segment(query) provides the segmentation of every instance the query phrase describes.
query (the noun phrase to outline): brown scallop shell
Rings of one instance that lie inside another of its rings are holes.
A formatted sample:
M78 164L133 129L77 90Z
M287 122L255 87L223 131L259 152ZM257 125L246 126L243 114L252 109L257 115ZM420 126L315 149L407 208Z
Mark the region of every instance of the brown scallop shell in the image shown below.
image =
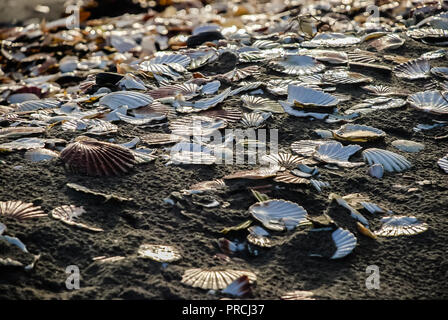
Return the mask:
M92 176L107 176L116 175L128 172L135 164L135 160L134 156L130 150L124 147L111 143L99 141L92 138L82 136L75 139L75 142L70 144L61 152L60 157L69 168L75 172Z

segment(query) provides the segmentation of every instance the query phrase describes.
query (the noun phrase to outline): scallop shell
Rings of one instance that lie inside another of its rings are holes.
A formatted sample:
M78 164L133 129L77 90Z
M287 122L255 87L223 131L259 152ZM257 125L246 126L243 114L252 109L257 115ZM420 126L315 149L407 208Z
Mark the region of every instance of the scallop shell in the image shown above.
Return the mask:
M306 163L310 164L315 163L303 157L302 157L290 154L291 153L284 153L280 152L280 153L266 155L262 156L261 161L264 163L269 163L272 165L274 165L287 168L296 166L299 164Z
M448 114L448 100L438 91L422 91L424 92L419 92L409 96L407 101L411 104L410 105L422 111L437 114Z
M378 51L391 50L400 48L404 43L406 41L398 35L396 34L390 34L385 36L384 36L369 43L369 45L373 47Z
M0 224L0 235L4 234L3 233L7 228L5 224L1 223Z
M194 193L199 193L204 191L222 189L226 187L224 180L220 179L216 179L218 180L204 181L191 185L188 190L181 190L185 193L191 194Z
M141 137L142 140L145 144L150 145L162 145L176 143L182 141L183 139L182 137L176 136L172 134L163 133L159 133L153 132L154 133L149 133Z
M94 176L115 175L128 172L135 164L135 159L131 151L126 148L110 143L99 141L95 139L81 136L77 138L62 151L60 155L61 158L69 168L75 172Z
M428 224L418 221L416 217L410 216L390 216L388 217L384 217L380 220L383 224L381 228L377 231L375 231L375 235L380 236L386 237L408 235L415 235L423 232L428 229Z
M341 127L337 130L333 132L334 138L340 140L344 141L361 142L366 142L386 137L386 133L382 130L369 126L364 125L346 124Z
M368 162L369 165L376 164L381 164L387 172L400 172L411 168L412 164L404 157L396 153L386 150L374 148L370 148L363 151L362 153L364 160Z
M426 39L424 38L439 39L448 38L448 30L431 28L421 28L417 29L409 30L405 33L410 37L411 37L415 39Z
M280 182L290 184L310 184L310 182L308 179L301 177L300 177L289 172L279 172L274 179L275 182Z
M240 108L229 108L227 109L220 109L208 110L204 111L199 114L200 116L204 116L212 118L220 119L230 123L239 121L242 117L242 112L238 109Z
M309 75L320 72L325 69L325 65L319 63L312 57L304 55L286 55L283 60L271 62L270 67L275 70L286 74L295 75Z
M302 47L308 48L327 47L340 47L351 46L357 44L361 42L360 38L340 33L318 33L312 40L308 41L304 41L301 43Z
M448 79L448 67L435 67L431 69L431 73L439 77L446 79Z
M414 153L422 151L425 147L424 144L408 140L396 140L392 142L392 146L396 148L401 151L406 152Z
M300 141L296 141L291 144L291 149L293 152L303 156L310 157L314 154L318 147L322 145L331 142L335 142L331 140L298 140Z
M9 128L4 128L0 129L0 138L12 138L30 135L37 134L45 132L45 128L37 127L7 127Z
M227 122L224 120L201 116L194 116L190 117L183 117L171 122L170 129L174 135L181 136L204 136L211 135L218 130L225 128L227 126Z
M262 49L270 49L275 48L279 46L279 44L273 41L267 40L257 40L253 42L251 46L255 48Z
M332 256L330 259L339 259L344 257L351 253L357 244L357 238L352 233L347 230L339 228L332 233L332 238L334 243L337 248L336 252Z
M230 284L223 290L222 289L222 293L227 294L238 297L242 297L250 295L252 293L251 290L250 282L248 276L245 275L238 278Z
M148 61L143 61L139 66L139 70L140 70L153 76L158 82L163 84L169 81L168 80L162 76L167 76L174 80L177 80L181 78L180 74L173 70L177 67L174 65L168 65L156 63L152 63Z
M366 90L370 93L374 95L381 96L408 96L409 92L405 90L397 88L394 88L383 85L369 85L367 86L361 87Z
M6 201L4 202L0 202L0 216L5 217L21 220L26 219L36 218L43 217L47 216L41 208L40 206L35 206L31 203L25 203L21 201Z
M329 70L325 72L322 81L327 82L334 84L349 84L368 83L373 82L372 78L359 73L338 69L332 69L334 70Z
M308 88L303 86L289 85L288 88L288 102L293 103L297 106L304 107L335 107L339 102L337 98L329 94L316 90Z
M18 139L11 142L0 144L0 150L5 150L9 151L18 150L25 150L43 148L45 145L45 141L44 139L36 138L20 138L22 139Z
M303 49L298 51L300 52L298 53L306 55L311 56L316 59L316 60L333 64L346 64L348 61L348 56L346 52L331 50L313 50Z
M237 69L232 70L220 76L221 77L229 81L230 82L237 82L250 76L254 75L259 74L259 67L257 66L248 66L248 67Z
M44 99L40 100L31 100L27 101L17 104L16 111L22 112L27 111L33 111L43 109L54 109L58 108L61 104L59 101L50 99Z
M114 110L122 106L126 106L130 109L133 109L149 105L153 102L153 98L146 94L138 92L132 91L119 91L113 92L108 94L104 96L99 100L99 104L107 107Z
M182 84L175 84L166 86L153 90L148 91L148 94L154 99L161 99L169 97L176 97L177 95L181 95L187 100L192 98L200 94L200 88L197 84L189 83Z
M117 114L118 118L122 121L133 125L140 126L146 125L152 122L156 121L160 121L166 119L166 115L161 113L154 113L152 114L148 114L142 117L134 117L123 114ZM91 128L88 132L89 133L93 133ZM105 129L108 127L104 126L102 127ZM113 130L111 126L111 130Z
M91 231L98 232L102 232L104 229L89 226L85 224L76 221L79 216L86 212L83 207L77 207L73 205L64 205L53 209L50 213L51 217L57 220L59 220L68 225L75 226L79 228Z
M281 105L275 101L268 99L260 97L246 95L242 95L241 99L245 107L252 110L259 111L263 111L277 113L284 113L284 111Z
M275 199L262 202L258 202L250 207L249 211L253 217L259 221L268 229L276 231L292 230L296 228L298 225L307 221L307 211L302 207L295 203L284 200L277 200Z
M70 189L83 193L100 197L104 199L104 203L110 200L116 200L120 202L125 201L131 201L134 199L130 198L125 198L114 194L110 194L102 193L74 183L67 183L66 186Z
M368 174L373 177L380 179L383 177L384 173L384 167L381 165L383 164L374 164L370 166L368 170Z
M253 127L257 128L263 125L266 120L273 115L269 112L253 112L251 113L244 113L241 122L245 127Z
M55 152L51 150L43 148L40 148L36 149L32 149L25 152L24 156L27 160L35 162L49 160L58 157L58 153Z
M363 163L353 163L348 161L348 158L363 148L358 145L352 145L344 146L338 142L328 142L319 146L313 156L317 160L332 164L335 164L342 167L354 167L363 165Z
M253 90L258 88L264 83L260 82L241 82L238 87L230 92L229 96L233 96L242 92L247 91Z
M257 278L253 272L242 270L220 269L222 270L214 269L202 269L196 268L194 269L189 269L184 272L181 282L192 287L198 287L202 289L210 290L219 290L224 289L237 279L243 276L248 276L250 283L254 283Z
M437 163L442 170L446 173L448 173L448 155L447 155L444 157L439 159Z
M232 89L228 88L216 96L209 98L200 100L193 102L179 102L181 106L177 107L176 106L176 111L183 113L197 112L210 109L223 101L229 96L231 90Z
M227 180L234 179L254 179L252 180L264 179L272 177L274 177L280 169L280 167L276 166L271 166L267 167L262 167L257 169L251 170L238 171L238 172L224 176L223 179Z
M415 59L401 64L397 66L393 69L395 75L400 78L409 79L413 80L416 79L429 78L430 76L431 65L427 59Z
M145 258L149 258L158 262L168 263L180 260L182 257L179 251L175 247L166 245L142 244L138 250L138 256Z

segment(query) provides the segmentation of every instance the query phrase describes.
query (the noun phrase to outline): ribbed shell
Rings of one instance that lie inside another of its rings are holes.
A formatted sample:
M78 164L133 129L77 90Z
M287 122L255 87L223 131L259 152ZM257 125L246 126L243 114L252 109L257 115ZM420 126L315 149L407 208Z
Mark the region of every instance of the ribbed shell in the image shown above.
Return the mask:
M153 98L149 95L138 92L132 91L119 91L113 92L108 94L104 96L99 100L99 104L107 107L113 110L125 105L130 109L133 109L149 105L153 102Z
M82 215L85 211L83 207L77 207L73 205L63 205L52 210L50 214L53 219L59 220L68 225L75 226L79 228L91 231L98 232L102 232L103 229L90 226L76 221L77 218Z
M76 172L93 176L105 176L116 175L128 172L135 164L135 159L131 151L126 148L111 143L98 141L98 140L86 137L78 137L75 142L70 144L61 152L60 157L70 169Z
M288 74L293 75L308 75L312 74L317 73L325 69L325 64L319 63L312 57L304 55L286 55L284 60L272 62L271 64L271 68L277 71Z
M155 99L159 99L169 97L174 97L179 94L188 99L196 96L200 93L198 85L192 83L188 84L184 83L185 84L177 84L166 86L153 90L149 91L148 93L151 97Z
M250 66L243 68L239 69L235 69L228 72L221 76L231 82L236 82L248 77L259 73L259 67L257 66Z
M374 148L370 148L365 150L362 152L364 160L368 162L369 165L375 164L379 164L383 165L384 169L389 172L400 172L409 169L412 165L405 157L393 152L386 150Z
M388 217L384 217L380 220L383 224L379 230L375 232L375 235L380 236L389 237L394 236L409 235L413 235L421 233L428 229L428 224L418 221L416 217L400 216L390 216Z
M203 269L196 268L186 270L182 278L181 282L192 287L198 287L202 289L210 290L220 290L225 288L231 284L234 281L242 276L246 275L249 279L251 283L255 282L257 278L253 272L241 270L233 270L229 269L221 270L217 270Z
M410 105L422 111L437 114L448 114L448 100L438 91L422 91L424 92L419 92L409 96L407 101L411 104Z
M281 152L276 154L264 155L262 158L262 160L269 163L283 167L293 167L299 165L297 164L305 163L309 163L313 162L308 159L288 153L281 153Z
M54 109L59 107L61 103L59 101L48 99L45 99L41 100L31 100L23 102L18 104L16 110L21 112L26 111L31 111L43 109Z
M264 111L276 113L284 113L284 111L280 104L276 101L265 98L255 96L243 95L241 99L245 107L252 110L259 111Z
M316 153L314 154L314 158L327 163L333 163L345 167L353 167L362 165L362 163L352 163L348 161L349 157L357 152L362 149L359 145L352 145L344 146L338 142L329 142L324 144L323 144L318 147Z
M299 224L307 221L307 211L302 207L295 203L284 200L274 200L276 199L262 202L258 202L250 207L249 211L253 217L262 223L268 229L276 231L291 230L297 227Z
M25 203L21 201L7 201L3 202L0 202L0 217L6 217L20 220L27 219L42 217L47 216L41 208L40 206L35 206L31 203Z
M339 102L336 97L318 90L311 89L303 86L289 85L288 88L288 102L304 107L308 106L325 107L335 107Z
M369 175L376 178L380 179L383 177L384 173L384 167L380 164L373 164L373 165L369 167L368 172Z
M442 170L446 173L448 173L448 155L446 155L446 156L440 159L439 159L437 163Z
M339 140L357 142L365 142L375 140L386 136L386 133L384 131L370 126L353 124L345 124L340 128L336 131L334 131L334 137Z
M58 157L58 153L55 152L51 150L43 148L40 148L36 149L32 149L28 151L24 154L25 159L35 162L49 160Z
M405 40L398 35L396 34L391 34L384 36L369 43L369 45L373 47L377 50L380 51L392 49L396 49L400 47L404 44Z
M10 127L6 128L0 129L0 136L1 138L8 137L8 138L15 137L19 137L28 135L37 134L45 132L45 128L37 127Z
M424 59L415 59L417 60L412 60L394 67L394 73L397 77L401 78L410 79L419 79L426 78L430 77L430 71L431 67L428 60Z
M275 176L279 170L281 168L277 166L270 166L268 167L262 167L257 169L251 170L238 171L238 172L228 175L224 176L223 179L252 179L256 180L260 179L264 179Z
M359 73L347 71L348 70L341 70L335 69L337 70L329 70L324 73L322 81L327 82L334 84L347 84L368 83L373 82L372 78Z
M336 251L330 259L339 259L344 257L351 253L356 246L357 242L357 238L353 234L347 230L339 228L332 233L332 238L337 249Z

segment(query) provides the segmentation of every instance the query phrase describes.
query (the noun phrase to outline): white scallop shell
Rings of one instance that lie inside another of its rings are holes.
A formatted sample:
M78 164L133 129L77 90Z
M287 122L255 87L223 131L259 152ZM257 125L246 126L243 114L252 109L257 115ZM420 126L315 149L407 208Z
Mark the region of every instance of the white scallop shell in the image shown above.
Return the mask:
M260 179L264 179L272 177L274 177L280 169L280 167L271 165L272 166L266 167L262 167L257 169L240 171L224 176L223 179L253 179L257 180Z
M268 229L276 231L291 230L295 229L300 224L307 221L307 211L302 207L295 203L289 201L272 199L274 200L270 200L256 203L249 208L249 211L253 217L259 221Z
M405 40L398 35L396 34L389 34L384 36L369 43L369 45L374 47L376 50L380 51L392 49L397 49L403 45L405 41Z
M334 84L347 84L368 83L373 82L372 78L359 73L349 71L341 69L334 69L326 71L323 75L322 81L327 82Z
M181 136L203 136L210 135L217 131L217 130L225 128L227 126L227 122L221 119L217 119L203 116L193 116L191 117L187 117L179 118L171 122L170 129L174 135Z
M319 146L330 142L334 142L335 141L327 140L298 140L300 141L296 141L291 144L291 150L296 153L300 155L309 157L313 155Z
M396 66L393 70L395 75L400 78L409 79L419 79L426 78L430 77L430 72L431 66L428 60L424 59L416 59L401 64Z
M241 99L245 107L256 111L263 111L277 113L284 113L284 111L280 104L278 102L265 98L253 96L246 95L242 95Z
M340 33L320 33L315 36L312 40L308 41L304 41L301 43L302 47L308 48L327 47L342 47L354 45L360 43L361 39L360 38Z
M358 145L352 145L344 146L338 142L328 142L319 146L313 156L317 160L332 164L336 164L343 167L354 167L363 165L363 163L353 163L348 161L348 158L363 148Z
M0 144L0 149L9 150L9 151L18 150L23 150L34 149L43 148L45 145L45 141L44 139L36 138L22 138L6 143Z
M31 100L23 102L18 104L16 110L21 112L26 111L31 111L43 109L53 109L58 108L61 104L59 101L50 99L45 99L41 100Z
M416 217L410 216L390 216L388 217L384 217L380 220L383 224L379 230L375 232L375 235L380 236L389 237L394 236L409 235L413 235L421 233L428 229L428 224L418 221Z
M362 153L364 160L368 162L369 165L376 164L381 164L387 172L400 172L409 169L412 165L405 157L393 152L386 150L374 148L370 148L363 151Z
M256 275L252 272L243 270L236 270L226 269L220 270L202 269L196 268L194 269L189 269L184 272L181 282L192 287L198 287L202 289L210 290L219 290L224 289L228 286L234 281L242 276L246 275L249 279L250 283L254 283L257 279Z
M250 282L248 276L245 275L240 277L227 286L222 292L223 293L238 297L242 297L250 294L251 292Z
M138 250L138 256L145 258L149 258L156 261L166 263L177 261L181 259L182 257L179 251L175 247L166 245L142 244Z
M351 253L357 244L357 239L352 233L347 230L339 228L332 233L332 238L334 243L337 248L336 252L334 253L330 259L339 259L344 257Z
M50 212L50 216L55 219L59 220L68 225L79 227L79 228L96 232L100 232L104 229L89 226L85 224L76 221L82 214L86 212L83 207L77 207L73 205L64 205L54 209Z
M310 291L294 290L296 291L292 291L284 293L281 297L282 300L316 300L314 297L313 299L314 293Z
M447 155L444 157L439 159L437 163L442 170L446 172L444 173L448 173L448 155Z
M314 161L309 161L309 160L299 156L288 153L278 152L280 153L265 155L261 158L262 163L269 163L272 165L274 165L287 168L288 167L294 167L298 165L298 164L305 163L305 162L310 163Z
M147 92L153 99L161 99L170 97L174 97L181 94L184 99L188 100L200 94L200 88L197 84L191 83L184 83L182 84L176 84L164 86L157 89L151 90Z
M239 69L237 68L219 76L229 81L230 82L237 82L250 76L254 75L259 74L259 67L254 65L255 66L250 66L243 68Z
M229 96L231 90L232 89L228 88L216 96L209 98L200 100L193 102L179 102L180 106L176 107L176 111L183 113L196 112L197 112L209 109L215 106L223 101Z
M438 91L422 91L424 92L419 92L409 96L407 101L411 104L410 105L422 111L428 112L436 114L448 114L448 102L444 96Z
M212 150L202 145L195 143L183 142L179 142L171 148L170 154L171 162L175 164L205 164L209 165L214 163L218 160L213 154Z
M325 65L317 62L313 57L302 55L286 55L283 60L271 62L270 66L273 69L280 72L292 75L310 75L321 71L325 69Z
M361 87L371 93L371 94L381 96L406 96L409 94L405 90L391 87L383 85L369 85L367 86Z
M300 106L335 107L339 102L337 98L329 94L316 90L308 88L303 86L289 85L288 88L288 102L300 105Z
M272 116L272 113L268 112L254 112L250 113L244 113L241 122L244 126L249 127L254 127L256 128L261 126L268 118Z
M1 128L0 131L0 137L3 138L12 138L30 135L37 134L45 132L45 128L39 127L8 127L6 128Z
M104 96L99 100L99 104L107 107L113 110L125 105L130 109L133 109L149 105L153 102L153 98L146 94L138 92L132 91L119 91L113 92L108 94Z
M238 87L230 92L229 96L233 96L242 92L247 91L253 90L258 88L264 83L260 82L241 82Z
M212 81L204 85L201 90L202 94L208 95L213 94L218 91L221 85L221 82L218 80L214 80L216 81Z

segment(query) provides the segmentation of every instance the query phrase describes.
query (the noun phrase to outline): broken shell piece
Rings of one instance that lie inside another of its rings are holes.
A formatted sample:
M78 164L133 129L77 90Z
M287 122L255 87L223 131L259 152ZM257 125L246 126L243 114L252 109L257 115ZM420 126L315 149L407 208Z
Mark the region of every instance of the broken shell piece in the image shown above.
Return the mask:
M253 205L249 209L249 211L253 217L259 221L267 228L271 230L277 231L292 230L302 223L307 222L307 213L305 209L297 204L286 200L267 200L269 201L259 202Z
M218 238L218 245L220 249L224 254L229 255L233 254L237 252L242 251L245 249L246 245L245 243L240 243L235 241L233 242L229 240L224 238L220 238L219 240Z
M335 97L329 94L316 90L308 88L303 86L289 85L288 88L288 102L300 107L306 108L307 107L323 107L330 108L334 107L338 104L339 100Z
M419 92L409 96L407 100L410 104L412 106L422 111L437 114L448 114L448 102L443 94L438 91L422 91L424 92Z
M425 148L424 144L408 140L396 140L392 142L392 144L393 146L401 151L406 152L414 153L419 152Z
M332 69L334 70L329 70L325 72L323 76L322 81L327 82L334 84L352 84L365 83L369 83L374 82L372 78L356 72L346 71L348 70Z
M218 91L221 85L221 83L219 80L215 80L204 85L201 90L202 94L208 95L213 94Z
M193 116L191 117L185 117L177 119L171 122L170 127L171 133L177 136L206 136L211 135L218 130L225 128L227 126L227 122L223 120L202 116Z
M43 148L45 145L45 141L44 139L36 138L21 138L14 141L6 143L0 144L0 150L10 151L19 150L23 150L36 149Z
M337 203L341 206L350 211L351 217L360 222L364 225L369 227L369 223L367 219L356 209L345 199L342 197L334 193L330 193L329 198L331 200L336 200Z
M180 260L182 257L179 251L175 247L166 245L142 244L138 250L138 256L145 258L149 258L158 262L166 263Z
M29 160L30 161L37 162L41 161L50 160L59 156L58 153L55 152L51 150L42 148L38 148L40 149L32 149L27 151L24 155L25 159Z
M7 228L5 224L1 223L0 224L0 235L4 234L3 233Z
M253 226L246 229L249 231L249 235L247 237L247 241L252 244L257 246L264 247L268 248L273 246L272 242L269 238L270 234L266 230L259 226Z
M374 140L385 137L386 133L382 130L370 126L362 125L350 124L346 124L342 126L342 127L335 131L333 133L334 138L340 140L344 141L361 142L366 142Z
M384 217L380 220L383 224L380 230L376 231L374 235L388 237L394 236L411 235L415 235L423 232L428 229L428 224L418 221L416 217L410 216L390 216L388 217Z
M310 184L310 180L306 179L307 178L300 177L296 175L289 172L278 172L275 178L274 179L275 182L280 182L290 184Z
M333 142L335 141L327 140L298 140L300 141L296 141L291 144L291 150L296 153L303 156L310 157L315 153L318 147L322 145L328 143Z
M294 290L296 291L292 291L284 293L281 297L282 300L317 300L314 298L314 293L310 291Z
M95 139L81 136L75 139L75 142L70 144L61 152L60 157L69 168L75 172L76 172L93 176L104 176L116 175L128 172L135 164L135 158L131 151L128 149L115 144L99 141Z
M405 40L398 35L396 34L390 34L385 36L384 36L369 43L370 46L374 47L377 51L390 50L396 49L400 47L404 44Z
M356 246L357 242L357 238L353 234L347 230L339 228L332 233L332 238L335 245L337 249L330 259L339 259L344 257L351 253Z
M208 181L204 181L191 185L188 190L182 190L183 193L189 194L200 193L204 191L222 189L226 187L225 181L221 179L217 179L217 180Z
M370 202L361 202L362 207L370 213L372 214L381 213L386 213L387 211L375 204Z
M40 206L35 206L31 203L25 203L21 201L6 201L4 202L0 202L0 216L20 220L36 218L43 217L47 216L41 208Z
M131 201L134 199L130 198L127 198L121 197L117 195L111 194L107 194L95 191L83 186L73 183L67 183L66 185L67 187L76 191L97 196L104 198L104 202L106 202L113 199L121 202L122 201Z
M371 231L360 223L358 222L357 221L356 225L359 232L365 236L369 237L370 238L375 240L378 237Z
M349 46L357 44L361 42L361 38L355 37L350 35L346 35L341 33L318 33L312 40L308 41L304 41L301 43L302 47L308 48L329 47L342 47Z
M181 282L192 287L198 287L202 289L210 290L219 290L224 289L228 286L234 281L242 276L246 275L249 279L250 283L254 283L257 278L253 272L241 270L236 270L226 269L222 270L204 269L200 269L196 268L194 269L189 269L184 272Z
M412 165L405 157L393 152L386 150L374 148L363 150L362 154L364 159L369 165L376 164L381 164L387 172L400 172L409 169Z
M446 156L440 159L439 159L437 163L442 170L446 173L448 173L448 153Z
M102 232L104 229L92 227L82 223L75 221L79 216L86 212L83 207L77 207L73 205L63 205L65 206L58 207L54 209L50 212L50 216L55 219L59 220L68 225L79 227L79 228L95 232Z
M238 297L242 297L247 296L251 294L251 287L250 282L248 276L244 275L235 280L230 284L223 290L222 289L222 293L227 294Z
M279 152L281 153L265 155L261 158L262 163L269 163L269 164L281 167L288 168L296 167L298 165L304 163L310 164L314 164L315 162L306 158L295 155L293 155L289 153L285 153Z
M222 75L218 75L217 77L220 77L225 79L230 82L237 82L250 76L251 76L255 75L259 73L259 67L257 66L249 66L244 68L238 69L239 68L230 71Z
M384 173L384 167L381 165L383 164L374 164L370 166L368 170L368 174L373 177L380 179L383 177Z
M383 85L369 85L367 86L363 86L362 88L370 93L374 95L381 96L407 96L411 93L404 89L395 88Z
M170 154L171 162L175 164L201 164L210 165L218 161L216 157L213 154L212 150L205 146L195 143L179 142L170 149Z
M416 59L396 66L393 70L395 75L399 78L410 79L412 80L417 79L430 78L430 72L431 66L428 60L424 59Z
M181 101L175 100L180 105L176 107L176 111L183 113L187 113L204 111L216 106L227 98L230 94L231 88L228 88L219 94L213 97L196 101L194 102Z
M260 97L246 95L242 95L241 99L245 107L252 110L259 111L263 111L277 113L284 113L284 111L282 107L278 102L268 99Z
M175 143L179 142L183 140L183 138L175 135L173 134L161 133L157 133L153 132L155 133L149 133L141 137L141 139L145 144L150 145L162 145Z

